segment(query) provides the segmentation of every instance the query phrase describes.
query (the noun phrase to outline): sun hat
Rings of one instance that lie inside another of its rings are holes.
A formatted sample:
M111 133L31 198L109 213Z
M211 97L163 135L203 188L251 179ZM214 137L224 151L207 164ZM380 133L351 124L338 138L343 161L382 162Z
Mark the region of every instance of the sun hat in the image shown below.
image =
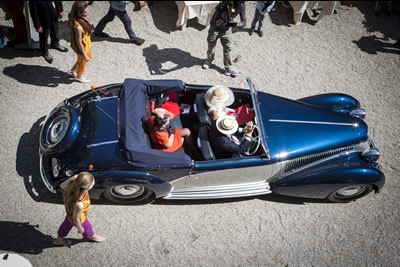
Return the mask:
M222 85L216 85L207 90L205 97L205 100L206 104L210 107L214 106L219 107L224 107L232 105L234 101L234 95L232 91L227 87Z
M220 117L219 117L216 122L216 126L217 128L221 133L229 135L235 133L238 129L238 124L235 118L231 116L225 115Z

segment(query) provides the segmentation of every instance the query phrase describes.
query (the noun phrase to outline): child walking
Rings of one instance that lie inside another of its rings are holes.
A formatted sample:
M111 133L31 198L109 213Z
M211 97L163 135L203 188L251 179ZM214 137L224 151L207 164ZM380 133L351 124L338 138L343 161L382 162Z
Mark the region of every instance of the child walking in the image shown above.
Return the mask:
M77 81L82 83L86 83L90 81L84 78L83 75L85 72L87 62L89 62L92 56L91 53L91 39L90 35L93 31L91 26L85 18L88 14L88 4L84 1L75 1L72 7L71 11L68 16L69 18L68 23L71 30L71 46L74 51L77 55L77 60L73 67L67 73L73 77Z
M262 37L263 35L262 27L263 29L265 15L271 11L275 4L275 1L257 1L255 13L249 32L249 35L252 35L255 29L255 28L257 21L259 22L258 31L257 31L259 36Z
M66 216L64 221L59 228L58 233L58 237L54 239L53 244L59 246L67 246L72 243L68 239L68 243L64 238L68 235L73 226L78 227L78 233L82 234L82 235L85 240L89 240L97 242L103 242L106 238L93 233L92 227L87 217L90 206L90 200L88 191L93 188L95 181L93 175L88 172L82 172L77 175L75 175L63 182L60 186L64 191L63 197L64 199L64 204L66 212Z

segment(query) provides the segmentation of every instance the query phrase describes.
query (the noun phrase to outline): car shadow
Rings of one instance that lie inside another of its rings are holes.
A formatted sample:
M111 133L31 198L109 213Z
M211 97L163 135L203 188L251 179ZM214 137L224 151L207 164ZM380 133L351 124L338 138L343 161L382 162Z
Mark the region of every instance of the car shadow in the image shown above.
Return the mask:
M54 194L48 191L41 179L40 172L39 143L40 125L46 117L42 117L34 123L29 132L23 134L20 139L17 147L16 164L16 171L23 179L26 190L32 199L37 202L44 202L56 204L63 204L61 193Z
M39 230L40 226L38 225L32 225L28 222L0 221L0 251L15 252L19 254L32 254L36 255L42 253L44 249L51 248L55 247L52 242L53 242L53 236L44 234ZM85 241L82 239L67 238L72 241L71 245L69 247Z
M150 46L143 49L143 55L145 58L149 71L151 75L161 75L184 68L190 68L196 65L201 65L204 59L202 59L192 56L189 52L183 51L177 48L169 48L159 49L157 45L155 44ZM167 65L168 64L172 66L169 68L164 67L163 64Z
M6 67L3 70L3 74L16 80L21 83L33 85L41 87L56 87L60 84L70 84L74 82L69 75L65 72L58 70L57 68L44 66L34 65L17 64L17 65Z
M257 199L270 202L274 202L288 204L301 205L305 205L308 203L322 203L320 204L328 203L326 200L322 199L301 198L285 196L272 193L267 195L246 197L235 198L215 199L193 200L176 200L160 199L156 199L151 205L204 205L219 204L239 202L243 201L247 201Z
M357 45L361 50L362 51L372 55L375 55L379 53L377 52L386 53L390 53L400 55L400 49L394 47L392 42L388 42L383 38L379 38L375 35L371 36L365 36L361 37L358 41L353 41L353 43Z

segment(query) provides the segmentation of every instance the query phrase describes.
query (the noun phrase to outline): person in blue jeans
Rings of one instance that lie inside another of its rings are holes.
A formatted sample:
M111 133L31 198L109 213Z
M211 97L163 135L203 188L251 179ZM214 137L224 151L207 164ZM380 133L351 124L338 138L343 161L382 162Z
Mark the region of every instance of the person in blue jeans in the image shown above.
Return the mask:
M110 1L110 7L108 12L99 22L94 31L95 36L106 37L104 38L110 37L108 34L103 32L104 28L105 28L106 24L114 20L115 16L116 16L121 20L124 25L126 31L132 43L133 43L139 46L143 44L145 40L136 36L132 29L132 22L130 18L127 13L127 6L130 1Z
M249 35L252 35L255 29L257 21L259 23L258 28L258 34L261 38L263 36L263 32L262 30L264 23L265 15L271 11L275 4L275 1L257 1L255 13L253 20L251 24L251 27L249 31Z

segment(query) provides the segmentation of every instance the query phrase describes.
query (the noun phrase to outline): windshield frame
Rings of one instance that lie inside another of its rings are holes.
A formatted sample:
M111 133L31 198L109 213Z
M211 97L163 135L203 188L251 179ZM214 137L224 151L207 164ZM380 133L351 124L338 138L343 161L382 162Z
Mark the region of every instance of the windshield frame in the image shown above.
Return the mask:
M255 112L255 118L257 127L258 126L259 130L260 144L264 151L268 159L271 159L271 157L267 142L268 136L266 136L263 122L260 110L260 105L258 100L257 93L256 89L249 76L246 79L249 85L251 95L253 104L253 108Z

